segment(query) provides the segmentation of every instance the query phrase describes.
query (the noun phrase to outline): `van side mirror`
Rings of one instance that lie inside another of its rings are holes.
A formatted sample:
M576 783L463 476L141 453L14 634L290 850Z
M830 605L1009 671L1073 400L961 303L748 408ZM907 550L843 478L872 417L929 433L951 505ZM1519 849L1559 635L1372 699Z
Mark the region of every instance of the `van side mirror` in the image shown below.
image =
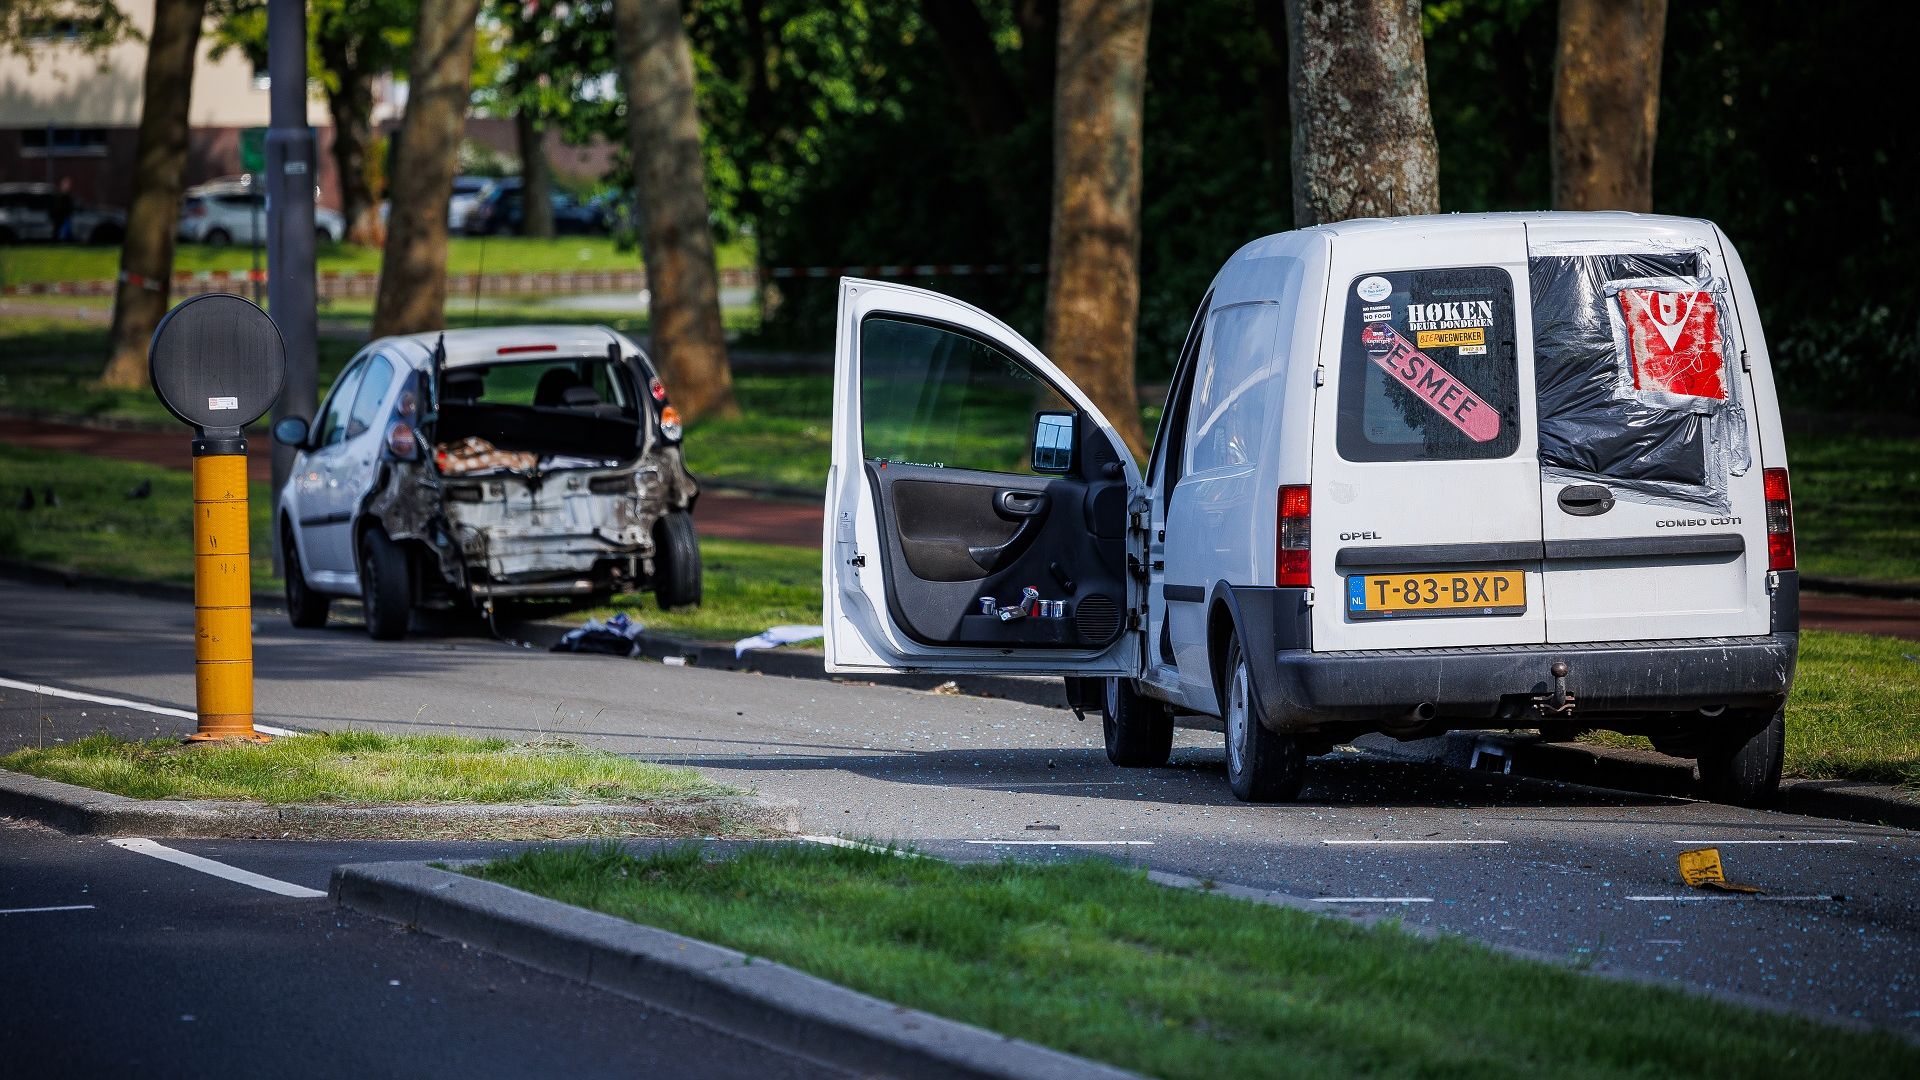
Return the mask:
M306 449L306 443L309 433L308 421L304 417L294 416L286 416L275 422L270 430L274 441L296 449Z
M1037 413L1032 448L1032 467L1035 472L1052 473L1066 473L1072 470L1077 424L1077 414L1070 412L1044 412Z

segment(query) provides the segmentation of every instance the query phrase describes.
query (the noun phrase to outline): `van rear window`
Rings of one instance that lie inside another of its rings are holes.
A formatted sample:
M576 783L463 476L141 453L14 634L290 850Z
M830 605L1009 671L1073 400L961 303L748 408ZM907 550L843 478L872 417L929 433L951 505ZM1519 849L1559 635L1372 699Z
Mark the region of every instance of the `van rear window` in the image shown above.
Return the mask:
M1337 445L1343 459L1362 462L1499 458L1513 454L1519 439L1512 279L1506 271L1491 266L1366 274L1349 283L1342 334Z

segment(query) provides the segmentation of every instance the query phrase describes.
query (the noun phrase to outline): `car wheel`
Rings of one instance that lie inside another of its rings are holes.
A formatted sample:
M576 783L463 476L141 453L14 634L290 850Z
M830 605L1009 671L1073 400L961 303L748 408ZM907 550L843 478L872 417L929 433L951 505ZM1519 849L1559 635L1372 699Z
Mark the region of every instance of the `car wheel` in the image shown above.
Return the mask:
M664 514L654 525L654 589L658 603L664 609L699 605L702 599L702 570L698 540L690 514L684 510Z
M1306 754L1300 738L1269 731L1254 711L1249 666L1236 634L1229 637L1225 660L1222 699L1229 782L1235 796L1243 801L1258 803L1289 801L1296 798L1304 785Z
M397 640L404 637L410 620L411 581L405 550L376 525L365 532L360 545L360 581L367 632L376 640Z
M1102 700L1105 747L1109 762L1120 767L1155 767L1165 765L1170 756L1173 733L1173 717L1163 704L1139 694L1134 681L1128 678L1114 677L1105 680Z
M331 244L335 242L334 238L330 232L324 228L316 228L316 244L323 245Z
M1736 719L1726 731L1710 734L1708 746L1698 757L1701 793L1711 801L1746 807L1759 807L1772 803L1777 795L1784 757L1784 709L1783 705L1770 715L1762 714Z
M285 596L289 620L293 627L305 629L319 628L326 624L331 602L329 597L314 591L304 578L300 565L299 556L293 531L289 525L282 530L282 558L284 566Z
M216 228L210 230L203 235L201 242L207 246L218 247L224 247L231 242L230 234L223 229Z

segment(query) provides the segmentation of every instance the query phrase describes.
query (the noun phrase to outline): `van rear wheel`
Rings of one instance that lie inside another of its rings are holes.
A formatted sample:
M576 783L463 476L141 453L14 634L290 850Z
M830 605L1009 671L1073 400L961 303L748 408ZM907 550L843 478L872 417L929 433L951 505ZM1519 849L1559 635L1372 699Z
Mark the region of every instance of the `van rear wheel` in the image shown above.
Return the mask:
M1735 723L1726 730L1712 733L1698 759L1702 795L1711 801L1746 807L1759 807L1771 804L1777 795L1784 760L1784 709L1784 705L1770 714L1751 715L1745 724Z
M1248 662L1235 632L1229 637L1223 674L1222 699L1229 783L1235 796L1245 802L1261 803L1291 801L1298 796L1304 784L1306 756L1303 740L1296 736L1276 734L1268 729L1254 711Z
M1155 767L1165 765L1169 759L1174 728L1172 715L1163 704L1139 694L1132 679L1114 677L1105 680L1102 699L1103 731L1107 756L1112 764L1123 767Z

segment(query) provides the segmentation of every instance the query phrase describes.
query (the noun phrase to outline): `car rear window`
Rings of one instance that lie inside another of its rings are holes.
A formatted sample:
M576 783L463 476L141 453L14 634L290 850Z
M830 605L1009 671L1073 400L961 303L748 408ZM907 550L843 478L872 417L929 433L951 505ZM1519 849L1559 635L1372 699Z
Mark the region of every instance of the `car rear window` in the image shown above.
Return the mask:
M1505 458L1515 451L1519 437L1512 278L1506 271L1489 266L1366 274L1355 278L1347 287L1340 362L1340 408L1335 441L1342 457L1353 462Z

